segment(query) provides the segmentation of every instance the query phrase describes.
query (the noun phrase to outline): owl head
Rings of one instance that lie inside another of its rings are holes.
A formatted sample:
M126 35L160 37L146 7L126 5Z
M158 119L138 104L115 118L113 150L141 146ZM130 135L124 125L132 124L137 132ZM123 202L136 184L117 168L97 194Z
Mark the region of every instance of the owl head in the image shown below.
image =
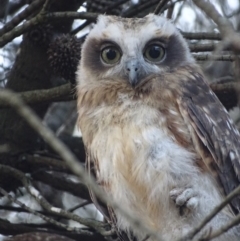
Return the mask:
M100 15L96 24L87 37L82 47L82 56L78 71L78 81L82 84L105 80L124 81L130 84L133 88L139 84L143 79L152 74L160 74L166 71L170 71L177 67L189 64L195 62L190 53L186 42L175 26L168 19L152 14L150 14L143 18L123 18L115 16L110 16Z

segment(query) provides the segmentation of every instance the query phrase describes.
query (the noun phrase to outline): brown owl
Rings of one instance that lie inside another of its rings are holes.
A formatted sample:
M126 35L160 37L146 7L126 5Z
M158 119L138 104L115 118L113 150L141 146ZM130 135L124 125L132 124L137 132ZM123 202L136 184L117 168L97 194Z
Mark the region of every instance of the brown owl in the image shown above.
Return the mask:
M88 36L82 48L82 58L77 72L78 78L78 104L79 118L78 122L86 149L88 166L93 166L98 183L103 186L106 192L130 214L143 222L146 227L159 232L165 240L175 240L194 228L223 200L226 195L239 185L240 161L240 137L227 112L209 87L202 72L191 55L186 42L173 24L165 18L151 14L143 18L122 18L114 16L99 16L97 23ZM230 221L239 210L240 201L238 197L226 208L222 211L207 225L206 229L216 230ZM112 219L120 230L133 234L137 240L142 240L147 235L145 231L133 228L131 222L124 217L120 212L113 210ZM240 241L240 234L236 228L232 229L214 240ZM154 239L150 237L149 241Z

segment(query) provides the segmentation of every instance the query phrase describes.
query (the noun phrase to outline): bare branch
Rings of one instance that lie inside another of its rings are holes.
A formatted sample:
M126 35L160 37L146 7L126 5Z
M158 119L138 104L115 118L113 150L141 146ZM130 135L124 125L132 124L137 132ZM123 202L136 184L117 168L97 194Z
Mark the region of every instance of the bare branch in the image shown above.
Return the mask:
M15 38L26 32L38 24L46 22L50 20L64 19L68 18L69 19L85 19L94 20L97 18L98 14L94 13L78 12L60 12L50 13L40 12L40 13L28 21L27 21L21 25L16 27L9 32L1 36L0 41L0 47L4 46L6 44Z
M66 84L61 86L52 88L50 89L36 90L23 92L18 94L23 100L26 103L30 103L32 104L45 102L64 101L71 100L75 99L73 95L71 95L72 90L70 84ZM0 108L4 108L9 107L9 104L0 100Z
M224 41L227 45L231 45L234 49L239 51L240 49L240 35L234 31L232 24L228 21L228 19L221 16L213 5L213 4L208 1L200 0L193 0L193 1L195 4L197 6L206 13L206 15L210 18L216 23L221 34L224 40Z
M0 192L10 200L18 205L22 208L35 215L41 218L46 221L46 222L51 223L58 227L63 228L67 230L73 230L77 232L77 233L88 234L88 232L80 229L73 228L67 225L61 223L40 213L30 208L23 203L18 200L10 195L5 190L0 187Z
M220 55L204 54L193 54L194 58L198 61L206 61L210 60L221 61L235 61L235 55L227 54Z
M172 19L172 17L174 9L175 3L173 5L169 7L167 13L167 17L168 19Z
M121 15L124 17L131 17L136 15L142 12L143 11L147 11L145 10L153 6L159 2L159 0L151 0L141 3L136 4L132 7L130 8Z
M30 164L38 164L44 166L52 167L53 170L55 170L67 172L69 170L67 165L66 164L66 163L61 160L48 157L37 155L25 155L21 157Z
M32 3L16 16L9 21L9 22L4 25L2 29L0 29L0 36L1 36L7 32L11 30L20 23L24 20L28 18L33 12L43 4L45 0L36 0L38 1L33 1Z
M28 192L30 194L31 194L40 205L50 213L52 213L61 217L73 220L79 223L90 227L93 228L104 236L107 235L112 234L110 233L105 231L104 226L106 225L101 222L96 221L82 218L63 209L52 206L40 193L31 183L30 179L27 178L24 173L16 169L3 165L0 164L0 172L7 173L13 176L21 181ZM37 214L30 209L27 209L29 211L36 215L41 215L41 219L42 218L46 221L66 229L74 231L78 233L82 233L82 230L77 228L58 224L59 223L55 223L55 220L52 220L39 213ZM13 200L11 196L9 194L8 198L18 204L20 203L16 200ZM24 205L20 205L21 207L26 209L26 208L25 207ZM1 192L5 191L2 189L0 189L0 193Z
M213 51L217 48L217 44L213 43L202 44L196 43L190 43L189 46L191 52L206 52ZM228 51L231 49L228 47L226 47L222 50L226 50Z
M220 33L210 32L181 32L184 37L185 38L191 40L221 40L222 38Z
M23 99L25 103L30 104L34 104L38 103L47 102L64 101L75 100L77 96L69 94L72 90L70 84L66 84L61 86L45 90L28 91L19 93L16 94L22 99ZM229 107L229 103L225 103L226 95L226 94L230 93L230 97L232 98L234 93L240 89L237 83L232 83L224 84L216 83L214 84L210 84L212 89L218 97L224 94L224 100L220 99L222 103L227 109L232 108L237 105L237 100L231 101L230 105ZM218 56L218 59L216 56L216 60L223 61L234 61L235 56L229 55L221 55L223 56ZM194 55L197 60L202 61L207 60L211 57L210 53L209 55L203 54L205 55ZM0 100L0 108L4 108L9 107L8 103L4 102ZM37 157L35 157L35 162L37 161ZM57 164L52 164L56 167ZM63 164L57 163L61 166Z
M206 237L207 240L211 240L217 237L226 232L230 229L234 227L240 223L240 214L238 215L229 223L221 227L217 230L213 232L212 231L208 237Z
M93 202L87 201L85 201L81 203L76 205L73 207L67 210L70 212L72 212L78 209L86 206L92 203Z
M62 191L64 191L81 198L86 200L91 201L91 200L88 189L87 189L86 185L85 185L81 183L76 183L66 178L60 177L56 177L55 175L44 172L37 172L32 174L32 177L36 180L41 182L52 186L52 187Z
M163 8L167 3L169 0L160 0L155 10L154 9L154 14L161 14L163 12Z

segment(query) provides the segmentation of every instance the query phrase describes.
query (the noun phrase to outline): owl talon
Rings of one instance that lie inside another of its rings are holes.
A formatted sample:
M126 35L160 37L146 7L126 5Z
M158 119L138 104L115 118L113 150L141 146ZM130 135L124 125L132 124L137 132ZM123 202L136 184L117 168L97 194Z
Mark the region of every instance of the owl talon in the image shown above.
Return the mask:
M194 189L190 188L185 188L187 189L181 188L177 188L170 191L170 195L171 199L175 202L176 206L179 208L181 217L183 215L189 214L189 212L194 210L197 208L198 204L197 192Z

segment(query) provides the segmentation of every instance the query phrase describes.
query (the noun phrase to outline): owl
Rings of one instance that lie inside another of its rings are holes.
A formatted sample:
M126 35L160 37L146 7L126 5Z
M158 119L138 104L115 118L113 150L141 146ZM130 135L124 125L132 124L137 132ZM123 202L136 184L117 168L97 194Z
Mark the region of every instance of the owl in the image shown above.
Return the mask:
M87 156L87 167L95 173L98 184L102 186L114 201L119 203L130 215L138 219L149 229L160 233L164 240L176 240L197 226L224 198L230 192L239 185L240 163L240 136L227 112L209 87L201 70L191 55L186 42L177 29L170 21L160 16L150 14L143 18L123 18L115 16L99 16L98 21L87 37L82 47L81 59L77 72L78 111L79 115L78 124L81 130ZM109 207L110 219L120 233L120 229L131 239L132 234L136 240L143 240L147 234L144 230L134 228L131 222L120 212ZM240 201L237 197L211 221L197 238L201 237L206 230L216 230L230 222L239 211ZM237 226L214 240L238 241L240 236ZM155 240L149 236L148 241Z

